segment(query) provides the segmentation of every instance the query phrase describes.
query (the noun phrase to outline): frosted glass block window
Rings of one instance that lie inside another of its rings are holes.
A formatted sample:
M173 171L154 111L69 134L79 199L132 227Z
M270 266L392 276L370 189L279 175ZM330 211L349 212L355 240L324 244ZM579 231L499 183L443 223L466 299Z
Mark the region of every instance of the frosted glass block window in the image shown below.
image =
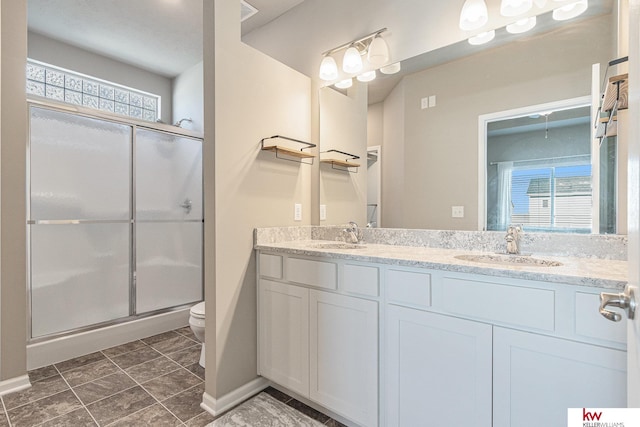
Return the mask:
M44 97L58 101L69 103L142 120L154 122L160 117L161 100L159 96L116 84L36 61L28 59L26 70L26 94Z

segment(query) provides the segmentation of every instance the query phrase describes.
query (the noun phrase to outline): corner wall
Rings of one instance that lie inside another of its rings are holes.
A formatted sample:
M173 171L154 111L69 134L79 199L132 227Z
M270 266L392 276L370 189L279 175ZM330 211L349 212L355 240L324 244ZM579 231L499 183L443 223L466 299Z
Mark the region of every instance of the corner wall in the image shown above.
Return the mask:
M25 71L27 52L27 0L13 0L0 2L0 182L0 382L26 375L26 338L27 334L26 321L27 317L26 308L26 161L27 126L26 83Z
M345 95L329 87L324 87L319 90L320 106L320 151L324 152L333 149L359 156L354 162L360 164L360 167L349 172L340 167L334 167L327 163L320 163L320 203L326 205L327 213L326 220L320 221L322 225L339 225L353 221L364 227L367 222L367 214L366 210L367 196L367 85L357 82ZM343 160L349 157L339 153L323 153L320 158L330 158Z
M224 0L212 0L215 33L214 52L205 47L205 144L214 144L216 164L205 163L205 180L215 180L215 229L210 230L211 216L205 219L205 240L215 238L215 280L205 277L205 290L207 301L207 364L206 393L218 399L257 378L257 349L256 270L253 246L253 230L257 227L297 225L308 225L310 221L310 166L274 158L274 153L260 150L260 139L274 135L283 135L309 142L311 134L311 80L241 42L237 3ZM293 209L296 202L303 204L303 222L293 222ZM205 243L205 268L209 268L212 262L209 244ZM215 63L214 75L206 68ZM212 124L214 128L214 140L209 139ZM215 363L215 373L210 372L211 363ZM211 16L207 9L205 5L205 17ZM214 61L207 57L215 52ZM211 310L213 297L216 310ZM214 91L210 91L212 77ZM211 193L205 189L205 198ZM211 158L205 154L205 162ZM211 105L212 94L215 98Z

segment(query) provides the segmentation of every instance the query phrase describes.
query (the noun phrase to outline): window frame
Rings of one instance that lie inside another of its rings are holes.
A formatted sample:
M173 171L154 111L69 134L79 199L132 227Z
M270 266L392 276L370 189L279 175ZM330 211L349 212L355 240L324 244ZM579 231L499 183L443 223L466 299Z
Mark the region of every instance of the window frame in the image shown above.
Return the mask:
M482 115L478 116L478 220L477 229L481 231L487 231L487 139L488 123L526 116L544 111L556 111L591 106L592 124L599 104L599 99L591 96L583 96L547 103L534 105ZM592 232L599 230L599 168L600 156L598 142L595 138L593 129L591 129L591 142L592 188Z
M123 117L150 122L157 122L161 117L161 107L162 97L159 95L67 69L33 59L28 58L25 70L26 84L25 90L27 95L70 105L93 109L102 113L113 114ZM64 75L64 81L61 86L47 82L46 70ZM42 80L29 79L29 66L39 67L45 70ZM43 95L28 91L30 83L43 85ZM80 80L80 90L70 88L67 82L68 77ZM80 102L68 102L67 97L67 92L72 95L80 95ZM117 101L118 90L124 97L126 92L127 103ZM59 96L48 96L47 86L52 88L51 93L56 92ZM111 89L114 95L101 96L103 88L108 93ZM155 103L155 109L147 108L147 101ZM117 110L117 106L126 106L126 113ZM132 101L132 94L139 98L139 105ZM102 104L106 106L112 104L114 109L101 108ZM133 115L133 108L141 111L139 115ZM152 111L154 115L153 119L145 114ZM88 87L92 85L96 88L89 92ZM88 105L90 101L96 105Z

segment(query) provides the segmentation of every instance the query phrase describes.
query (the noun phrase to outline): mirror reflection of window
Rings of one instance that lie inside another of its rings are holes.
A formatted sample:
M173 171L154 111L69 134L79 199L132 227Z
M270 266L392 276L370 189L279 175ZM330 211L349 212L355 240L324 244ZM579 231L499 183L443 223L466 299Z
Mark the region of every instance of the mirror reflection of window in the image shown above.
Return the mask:
M505 230L509 224L522 224L528 231L592 233L592 181L590 108L585 106L557 111L548 111L530 115L491 122L487 128L487 230ZM610 182L602 191L601 202L608 197L614 199L615 189ZM615 153L609 153L608 158L615 172ZM616 232L605 222L603 232Z

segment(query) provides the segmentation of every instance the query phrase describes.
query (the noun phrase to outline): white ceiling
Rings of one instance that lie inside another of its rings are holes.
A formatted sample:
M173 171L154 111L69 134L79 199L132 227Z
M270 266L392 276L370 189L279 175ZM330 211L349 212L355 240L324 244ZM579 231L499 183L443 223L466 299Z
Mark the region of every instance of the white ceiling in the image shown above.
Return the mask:
M202 0L28 0L28 20L29 30L63 42L149 70L168 77L174 77L202 60ZM242 33L249 32L269 22L304 0L247 0L260 11L242 23Z

